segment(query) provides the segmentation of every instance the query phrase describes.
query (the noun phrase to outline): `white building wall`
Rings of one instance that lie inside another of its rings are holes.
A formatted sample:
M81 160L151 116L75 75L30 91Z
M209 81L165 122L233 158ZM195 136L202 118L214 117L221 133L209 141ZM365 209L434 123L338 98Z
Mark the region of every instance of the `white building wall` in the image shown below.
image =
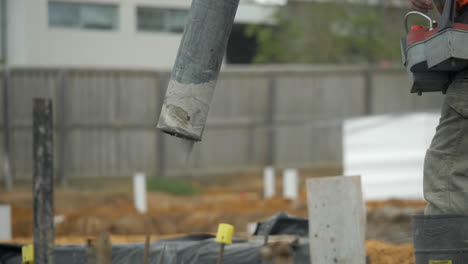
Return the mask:
M150 32L142 32L137 30L136 6L155 7L178 8L190 9L191 0L59 0L62 1L92 3L111 3L119 6L119 20L118 29L113 31L49 27L48 22L48 0L8 0L8 45L7 49L9 66L86 67L107 68L170 69L173 65L182 35L178 33ZM271 18L276 10L275 6L259 5L247 0L242 0L236 18L236 23L272 23Z
M172 67L181 38L181 34L156 32L138 32L136 26L136 5L163 7L179 7L190 8L191 0L93 0L73 0L72 2L107 3L119 4L119 25L118 30L114 31L62 28L52 28L48 26L47 0L10 0L9 2L8 59L9 66L55 66L78 67L141 68L155 69Z
M33 3L33 1L21 0L9 0L7 4L7 42L7 62L14 62L18 65L24 65L27 61L27 55L29 52L27 44L28 40L27 36L28 32L27 24L28 14L32 12L27 8L28 4Z

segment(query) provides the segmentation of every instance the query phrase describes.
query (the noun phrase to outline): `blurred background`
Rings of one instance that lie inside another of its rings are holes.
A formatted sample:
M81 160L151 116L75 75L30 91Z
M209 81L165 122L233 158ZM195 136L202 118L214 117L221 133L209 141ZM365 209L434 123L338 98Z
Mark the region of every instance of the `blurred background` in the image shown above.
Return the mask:
M53 98L55 135L55 176L59 184L57 209L69 225L57 229L59 234L77 234L114 225L114 234L142 234L144 230L136 225L131 196L131 178L135 172L146 174L150 193L148 213L155 217L149 225L156 234L208 231L214 228L213 224L224 219L238 224L242 231L248 222L258 220L280 210L291 210L298 215L307 215L303 184L297 202L281 199L263 200L262 173L266 166L275 167L278 177L284 168L299 169L301 184L306 177L351 174L363 175L364 191L369 199L406 198L421 199L422 160L437 121L437 116L443 97L438 94L425 94L421 97L410 94L407 76L401 62L399 38L404 36L403 16L409 11L406 0L241 0L226 52L223 67L213 100L203 141L195 144L191 153L181 140L161 133L155 127L191 4L188 0L0 0L1 124L0 142L3 182L13 179L13 190L5 183L0 188L0 202L13 204L13 215L19 219L13 230L14 237L30 236L30 186L32 175L32 97ZM398 236L398 231L379 237L390 242L408 242L410 238L409 226ZM421 211L423 202L392 201L391 206L416 208ZM388 193L382 193L395 180L401 181ZM410 181L412 188L403 192L398 187L407 186ZM90 210L95 205L103 210ZM404 214L409 222L410 211Z
M401 64L399 38L404 35L403 16L408 10L405 1L241 1L227 49L224 65L210 113L204 141L196 145L187 164L183 146L174 138L160 134L155 128L167 84L191 3L187 0L138 0L52 1L2 0L1 46L3 67L9 71L2 71L3 109L7 108L8 138L2 141L8 153L15 180L29 179L32 172L31 149L32 97L49 97L54 99L56 135L56 170L58 178L64 180L99 177L127 177L135 171L142 171L152 176L218 173L237 170L261 169L266 165L307 168L322 167L342 168L343 163L342 121L347 118L379 114L437 110L443 97L437 94L429 94L419 97L410 94L406 75Z

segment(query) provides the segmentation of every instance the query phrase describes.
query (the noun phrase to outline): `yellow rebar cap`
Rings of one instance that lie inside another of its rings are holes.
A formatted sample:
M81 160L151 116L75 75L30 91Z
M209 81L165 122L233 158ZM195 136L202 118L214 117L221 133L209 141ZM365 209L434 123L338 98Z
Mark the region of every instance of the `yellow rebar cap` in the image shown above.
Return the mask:
M22 247L22 263L25 264L30 264L34 263L34 249L33 245L27 245Z
M232 244L232 239L234 231L234 226L227 224L219 224L217 233L215 241L219 243L226 244Z

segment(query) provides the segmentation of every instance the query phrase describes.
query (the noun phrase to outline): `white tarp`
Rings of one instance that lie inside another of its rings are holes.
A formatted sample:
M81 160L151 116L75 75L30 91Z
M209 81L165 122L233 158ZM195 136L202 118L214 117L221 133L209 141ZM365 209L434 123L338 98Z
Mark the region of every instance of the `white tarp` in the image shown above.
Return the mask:
M412 113L408 114L386 115L358 118L346 120L343 125L343 144L344 174L349 176L356 175L361 175L364 195L365 200L395 198L413 198L422 199L423 181L423 167L425 152L429 146L439 120L440 114L436 113Z

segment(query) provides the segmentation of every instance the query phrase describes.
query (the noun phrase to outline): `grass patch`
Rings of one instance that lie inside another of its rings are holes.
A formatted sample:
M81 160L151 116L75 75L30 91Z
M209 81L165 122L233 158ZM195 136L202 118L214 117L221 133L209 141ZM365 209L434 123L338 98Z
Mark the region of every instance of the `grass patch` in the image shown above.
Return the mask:
M178 179L158 177L159 178L154 178L148 179L147 184L147 190L153 192L162 192L177 195L192 195L200 193L201 191L200 189L187 182Z

